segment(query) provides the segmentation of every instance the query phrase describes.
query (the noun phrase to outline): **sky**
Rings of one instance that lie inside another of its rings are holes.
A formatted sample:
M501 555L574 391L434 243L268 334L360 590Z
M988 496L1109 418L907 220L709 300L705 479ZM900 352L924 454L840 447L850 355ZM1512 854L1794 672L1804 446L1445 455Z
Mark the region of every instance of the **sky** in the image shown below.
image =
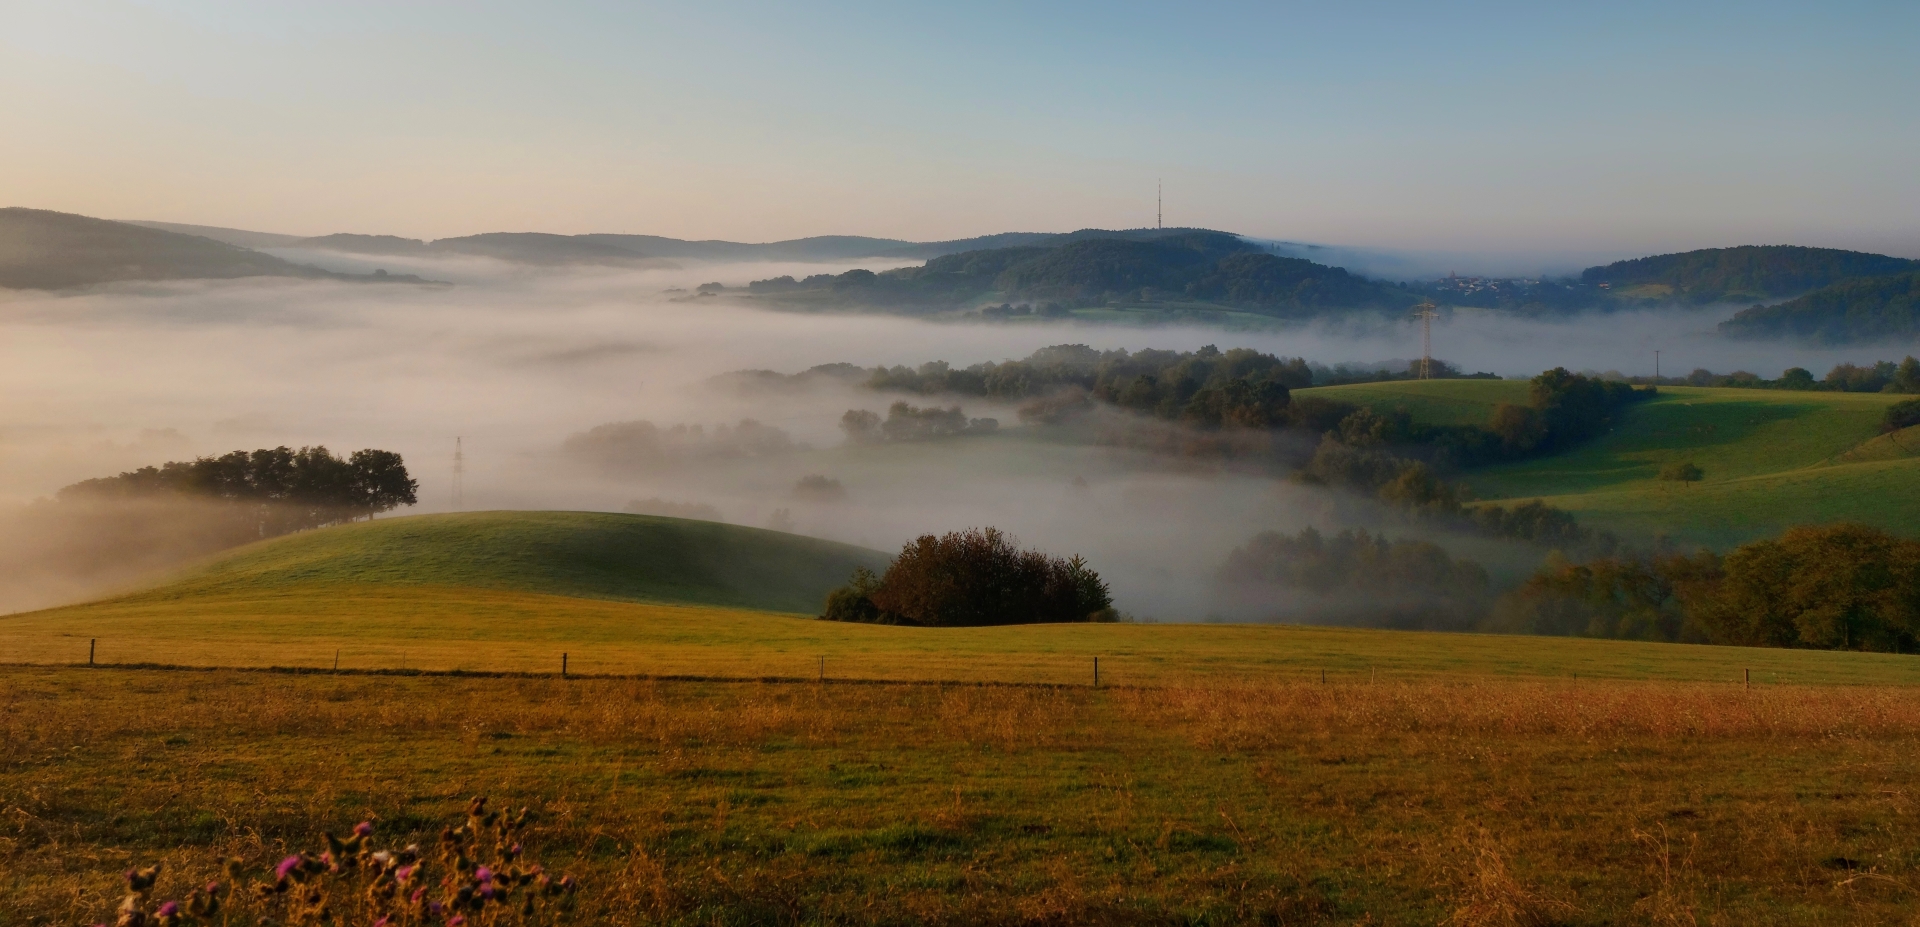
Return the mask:
M0 0L0 204L311 235L352 231L434 238L490 231L619 232L758 241L836 233L934 241L1002 231L1151 226L1156 181L1165 182L1166 222L1297 242L1575 261L1713 246L1789 243L1920 254L1920 121L1910 116L1920 89L1920 3L1815 3L1217 3L541 2L147 2Z

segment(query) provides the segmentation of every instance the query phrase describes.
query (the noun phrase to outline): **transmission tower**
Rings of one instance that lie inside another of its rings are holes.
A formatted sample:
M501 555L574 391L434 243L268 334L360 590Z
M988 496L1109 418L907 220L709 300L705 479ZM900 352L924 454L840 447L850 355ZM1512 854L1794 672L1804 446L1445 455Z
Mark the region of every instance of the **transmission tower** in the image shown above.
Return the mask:
M1156 184L1156 230L1164 228L1163 223L1163 185L1161 181L1157 179Z
M1437 314L1437 306L1430 301L1425 301L1412 308L1412 314L1422 320L1422 355L1419 367L1419 380L1431 379L1431 321Z
M456 436L456 448L453 460L452 506L455 511L461 511L464 505L463 492L464 465L463 438Z

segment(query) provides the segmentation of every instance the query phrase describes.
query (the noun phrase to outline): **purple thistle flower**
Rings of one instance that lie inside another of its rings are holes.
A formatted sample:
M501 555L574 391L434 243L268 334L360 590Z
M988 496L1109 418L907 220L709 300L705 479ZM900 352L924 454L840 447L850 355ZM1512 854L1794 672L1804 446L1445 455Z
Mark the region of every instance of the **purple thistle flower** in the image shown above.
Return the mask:
M458 927L466 922L463 915L456 914L447 922L449 927Z
M518 843L514 843L508 850L508 855L512 857L520 856L523 851L522 845Z
M428 903L428 910L432 915L437 916L441 914L444 910L444 906L439 901L433 901Z
M168 901L159 907L155 913L155 917L168 918L177 916L180 907L177 901Z
M393 874L397 882L405 882L409 880L417 869L417 865L408 865L397 868Z
M221 889L221 882L217 881L211 881L205 886L204 891L206 894L213 895L218 894Z
M298 855L286 857L278 864L275 870L276 877L281 880L288 878L293 871L301 865L301 859Z
M484 865L477 868L475 875L476 881L480 883L488 883L493 879L494 874L490 868Z
M369 821L362 821L354 827L353 832L356 836L364 838L372 835L374 831L373 824Z
M391 920L391 915L389 915L380 917L371 927L387 927Z

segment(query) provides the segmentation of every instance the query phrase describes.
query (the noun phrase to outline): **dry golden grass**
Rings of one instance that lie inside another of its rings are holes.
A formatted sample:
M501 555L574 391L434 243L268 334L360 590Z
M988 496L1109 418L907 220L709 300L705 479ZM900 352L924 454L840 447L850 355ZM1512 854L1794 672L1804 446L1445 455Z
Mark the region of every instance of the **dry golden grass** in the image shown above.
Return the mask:
M542 809L530 843L541 862L582 875L581 922L596 923L1886 924L1912 923L1919 869L1920 700L1908 689L1499 681L1116 689L289 675L240 671L0 670L0 912L0 923L91 923L111 909L125 865L165 860L163 892L179 892L232 853L261 868L320 832L375 818L384 838L416 839L456 816L472 793Z

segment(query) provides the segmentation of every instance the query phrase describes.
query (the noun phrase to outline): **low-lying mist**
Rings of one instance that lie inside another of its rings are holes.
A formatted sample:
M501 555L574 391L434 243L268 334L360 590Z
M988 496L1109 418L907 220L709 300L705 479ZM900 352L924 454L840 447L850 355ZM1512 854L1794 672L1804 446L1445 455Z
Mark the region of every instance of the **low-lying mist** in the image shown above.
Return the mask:
M839 361L867 367L944 360L958 365L1023 356L1045 345L1080 342L1101 349L1244 347L1331 364L1417 356L1420 334L1412 324L1358 337L1323 328L1248 332L1192 327L1141 328L1030 321L997 325L932 322L898 316L773 312L691 292L696 285L846 269L818 265L734 264L647 271L516 269L491 262L344 258L319 254L288 255L345 270L388 269L452 283L441 287L269 280L123 285L75 294L0 292L0 501L12 509L76 481L170 460L276 445L400 451L420 484L418 513L451 509L454 438L465 448L464 508L624 509L657 505L708 506L729 522L791 529L891 551L916 534L993 524L1057 554L1084 553L1112 582L1121 610L1162 620L1207 618L1209 581L1228 553L1257 532L1330 523L1340 507L1324 493L1262 475L1048 440L1020 428L1014 410L956 398L966 417L999 419L999 433L933 442L848 447L839 423L850 408L883 414L895 398L827 377L800 388L754 389L718 375L751 368L792 372ZM1721 340L1711 330L1730 308L1612 314L1553 324L1464 311L1434 331L1435 353L1463 368L1526 377L1552 366L1651 374L1653 349L1661 349L1663 373L1744 368L1774 377L1782 368L1877 360L1872 350L1812 350ZM700 426L708 439L747 420L780 432L792 446L767 455L664 455L609 469L564 452L568 439L604 425ZM47 583L48 563L14 558L0 583L0 610L94 595L128 575ZM32 549L31 520L9 516L0 549ZM839 481L845 496L830 498L795 488L808 475Z

